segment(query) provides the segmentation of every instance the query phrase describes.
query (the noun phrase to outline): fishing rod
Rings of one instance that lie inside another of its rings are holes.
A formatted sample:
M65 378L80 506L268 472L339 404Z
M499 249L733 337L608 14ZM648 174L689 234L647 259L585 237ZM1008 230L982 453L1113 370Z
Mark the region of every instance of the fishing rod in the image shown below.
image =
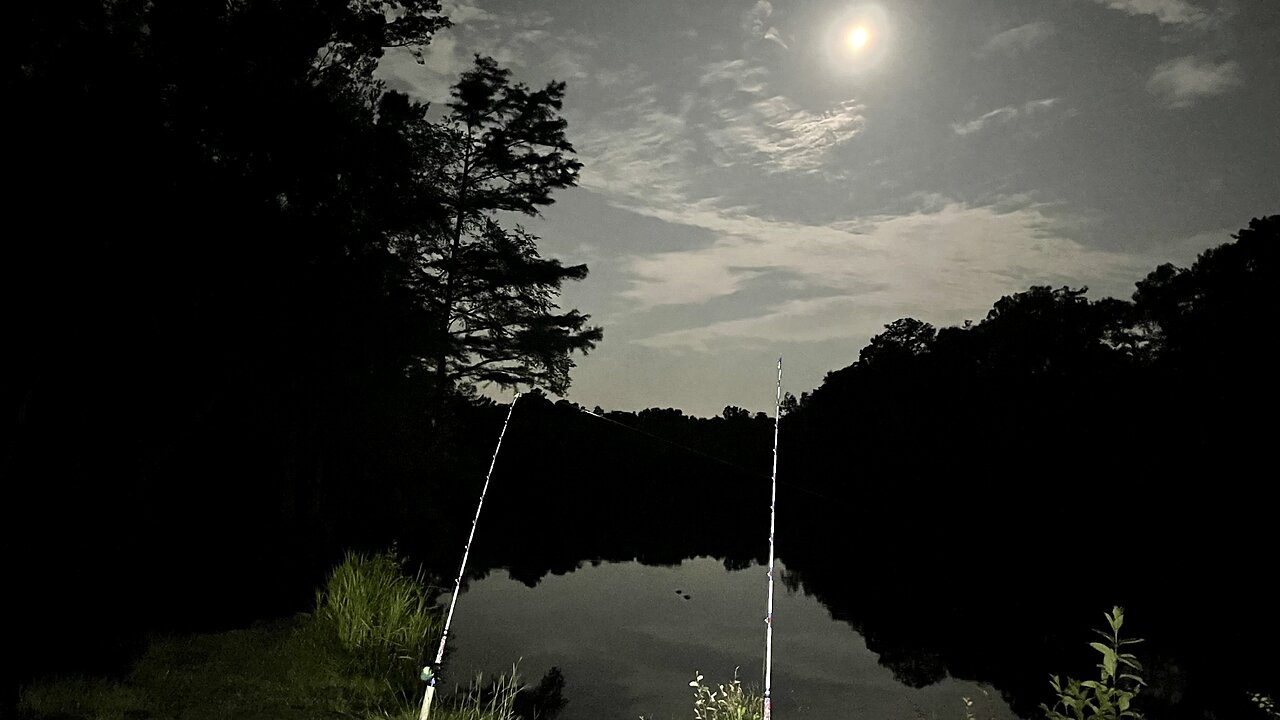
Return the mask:
M522 394L517 392L510 406L496 445L480 496L464 551L437 652L433 663L423 668L420 678L428 683L419 716L419 720L428 720L438 678L438 671L443 661L449 631L475 532L478 521L500 449L517 402Z
M775 413L775 431L774 435L770 514L768 588L767 612L765 620L766 624L766 640L763 699L763 720L771 720L771 687L774 581L775 554L774 545L775 540L778 446L781 411L782 356L778 359Z

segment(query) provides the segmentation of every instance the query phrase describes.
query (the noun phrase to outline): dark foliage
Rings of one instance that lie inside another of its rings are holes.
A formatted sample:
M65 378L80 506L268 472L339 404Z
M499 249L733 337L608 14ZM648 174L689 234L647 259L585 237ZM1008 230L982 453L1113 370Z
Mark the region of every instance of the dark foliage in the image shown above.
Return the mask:
M519 226L504 226L504 214L538 215L541 207L552 204L551 191L575 185L580 164L572 156L573 148L564 137L565 121L559 116L565 85L553 82L538 92L510 80L510 73L491 59L477 56L475 63L453 87L449 114L440 122L429 122L415 106L417 131L413 132L418 196L432 199L440 213L427 215L394 236L394 251L408 266L420 305L431 315L434 351L423 359L442 389L460 384L491 383L503 387L538 386L563 395L569 384L570 353L590 351L602 336L601 328L585 326L589 318L574 310L557 315L556 297L563 282L586 277L586 265L567 267L539 256L535 237Z
M5 208L11 229L0 252L0 288L5 352L0 362L4 547L25 583L14 612L31 620L8 646L20 677L43 671L117 665L147 631L224 626L299 608L344 547L374 548L439 521L453 477L472 474L484 452L462 431L439 441L460 406L476 415L464 376L445 394L425 366L448 345L437 333L437 298L419 284L414 260L398 253L398 239L444 225L452 212L423 170L447 165L451 149L437 142L452 126L426 123L426 109L386 90L372 75L385 47L418 48L448 24L437 0L273 0L219 1L74 0L55 6L31 2L10 12L4 88L11 118ZM569 351L588 348L600 331L584 331L585 341L563 342L587 317L551 313L560 281L586 274L538 257L534 238L518 234L483 259L485 290L521 305L526 333L490 338L489 350L567 372ZM545 203L561 178L527 177L519 202ZM555 85L537 97L539 131L560 122ZM506 78L495 66L472 87Z
M1244 689L1272 682L1280 672L1265 648L1280 638L1271 596L1257 581L1274 563L1275 504L1258 501L1258 476L1274 463L1272 412L1280 386L1270 361L1278 343L1264 325L1280 308L1276 295L1280 216L1255 219L1230 243L1205 251L1188 270L1163 265L1138 284L1132 301L1087 299L1084 289L1036 287L999 300L982 322L938 330L911 318L890 323L850 367L834 372L783 423L782 474L820 491L841 510L837 517L809 505L780 519L780 550L806 589L849 618L902 681L919 686L953 675L989 680L1005 691L1017 710L1031 714L1051 657L1074 657L1066 632L1027 635L1048 617L1077 618L1081 609L1124 604L1144 623L1157 670L1148 702L1154 717L1199 717L1210 707L1232 714L1243 709ZM829 570L834 547L857 553L858 582ZM1223 628L1209 609L1231 597L1234 629Z

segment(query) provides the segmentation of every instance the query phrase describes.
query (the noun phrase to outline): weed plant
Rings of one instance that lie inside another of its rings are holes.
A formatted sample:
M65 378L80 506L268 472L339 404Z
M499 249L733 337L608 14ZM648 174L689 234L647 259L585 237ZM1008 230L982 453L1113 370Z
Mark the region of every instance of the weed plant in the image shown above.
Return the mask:
M695 679L688 684L694 689L694 715L696 720L762 720L763 710L763 695L744 688L735 669L733 680L729 683L717 685L714 689L710 686L703 684L704 676L699 672L695 672Z
M471 684L465 691L455 694L454 700L445 703L444 711L439 720L516 720L516 697L524 688L519 679L517 668L513 666L511 673L498 676L493 682L486 685L482 675L477 674Z
M1116 605L1111 613L1104 613L1109 629L1096 631L1106 642L1091 642L1090 646L1102 655L1098 680L1081 681L1070 678L1064 683L1056 675L1051 677L1051 684L1058 698L1053 707L1041 704L1047 720L1143 720L1143 715L1131 705L1145 683L1141 676L1142 666L1133 654L1121 651L1127 646L1142 642L1142 639L1122 639L1120 631L1124 621L1123 609Z

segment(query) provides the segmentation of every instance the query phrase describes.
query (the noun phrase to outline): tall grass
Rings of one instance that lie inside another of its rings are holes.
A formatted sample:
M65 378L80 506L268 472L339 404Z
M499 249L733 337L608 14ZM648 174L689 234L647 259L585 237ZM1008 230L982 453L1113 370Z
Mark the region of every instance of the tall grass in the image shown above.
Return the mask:
M525 689L519 680L517 669L514 665L511 673L498 676L495 680L486 685L483 676L478 674L464 693L458 693L452 702L447 703L445 712L441 713L440 720L517 720L516 699L518 694Z
M367 677L384 678L391 688L402 695L411 695L417 690L418 674L427 656L429 642L438 635L442 627L442 618L431 602L423 573L407 574L403 561L393 549L372 555L347 552L342 563L332 570L323 589L317 591L315 616L318 622L330 628L349 656L351 670Z

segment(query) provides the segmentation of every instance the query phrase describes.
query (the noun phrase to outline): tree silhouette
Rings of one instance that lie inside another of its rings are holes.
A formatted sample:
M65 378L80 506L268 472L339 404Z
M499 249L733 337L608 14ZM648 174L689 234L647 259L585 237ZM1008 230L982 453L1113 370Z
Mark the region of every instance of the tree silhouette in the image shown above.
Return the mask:
M1086 296L1087 288L1074 289L1067 287L1052 289L1046 286L1034 286L1024 292L1003 297L997 302L977 329L987 349L985 360L989 371L1015 376L1020 375L1035 376L1049 374L1089 373L1096 364L1106 362L1120 339L1126 337L1122 330L1128 318L1126 311L1128 304L1122 301L1090 302Z
M1138 283L1134 298L1137 314L1150 338L1158 363L1168 371L1222 374L1224 380L1252 376L1242 370L1260 371L1271 362L1274 340L1257 332L1256 317L1273 317L1280 305L1274 291L1280 276L1280 215L1252 219L1247 227L1232 236L1238 241L1205 250L1188 270L1164 263Z
M458 383L494 383L502 387L539 385L555 393L564 393L570 383L571 353L590 351L603 335L600 328L587 326L588 317L575 310L560 313L555 302L562 282L586 277L586 265L567 266L539 255L536 236L508 220L511 213L537 216L554 190L575 185L580 164L572 158L573 148L564 136L565 122L559 115L565 85L554 82L537 91L510 80L510 72L491 59L477 56L474 64L453 87L449 113L441 122L424 124L415 138L419 155L422 196L433 199L441 211L397 238L397 251L411 266L419 297L431 315L434 328L432 357L426 358L442 391Z
M885 326L885 331L873 337L867 346L860 351L859 362L866 366L875 366L899 364L928 352L937 334L935 328L930 324L911 318L902 318Z

